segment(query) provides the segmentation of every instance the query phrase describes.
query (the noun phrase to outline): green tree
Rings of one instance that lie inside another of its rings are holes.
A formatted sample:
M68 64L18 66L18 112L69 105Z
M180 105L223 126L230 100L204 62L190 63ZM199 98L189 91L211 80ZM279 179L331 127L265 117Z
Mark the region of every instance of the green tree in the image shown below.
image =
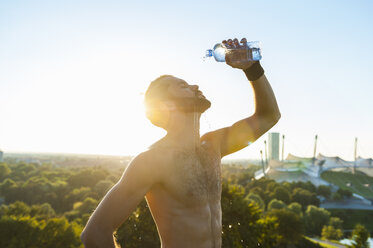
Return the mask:
M265 209L265 204L261 197L257 194L253 193L251 193L247 195L245 199L249 201L249 202L253 202L257 204L262 211L266 210Z
M276 247L279 243L281 240L282 236L280 236L279 231L279 222L277 218L266 215L258 220L257 223L256 227L258 234L258 244L257 246L265 248L269 248Z
M343 227L343 220L339 219L341 218L335 217L330 217L329 221L329 225L330 225L337 229L342 229Z
M302 207L299 203L295 202L294 202L290 204L289 204L287 208L289 208L287 209L295 213L299 216L301 217L303 216Z
M123 248L154 247L160 247L160 242L155 224L153 220L150 212L148 208L145 199L139 205L135 211L129 217L118 229L115 235L117 241L121 246Z
M370 235L369 234L368 230L363 225L359 224L357 224L353 230L352 233L351 238L354 242L354 244L350 247L355 248L369 248L369 243L367 242Z
M10 203L16 200L17 198L18 186L16 182L10 178L6 178L1 184L0 182L0 195L4 197L6 203Z
M274 199L270 201L268 205L268 209L269 211L275 209L281 209L286 208L286 204L282 201L280 200Z
M42 230L39 236L39 247L52 248L78 247L83 247L80 241L80 234L83 228L75 223L70 223L64 218L53 218L48 220L45 226Z
M6 163L0 163L0 182L8 176L11 172L11 170Z
M69 193L64 197L64 204L66 207L65 209L67 210L72 208L74 203L77 202L81 201L87 198L88 197L91 190L89 187L82 187L78 188L75 188Z
M49 203L44 203L40 205L33 205L31 206L30 215L31 217L38 216L39 218L48 219L54 217L55 217L56 214L53 208L52 207Z
M330 225L324 225L322 229L322 231L321 235L323 239L330 240L339 240L343 237L343 233L341 229L335 228L334 226Z
M343 196L338 192L334 192L332 195L332 199L335 201L339 201L343 200Z
M255 227L258 220L260 219L261 211L258 206L245 200L243 188L237 185L231 185L223 184L221 204L223 213L222 222L223 235L222 236L222 247L254 247L253 244L258 244L258 231Z
M279 186L275 188L273 193L270 194L270 197L273 198L280 200L287 204L289 204L291 199L291 197L290 193L288 189L282 186Z
M38 241L40 236L43 223L37 221L36 219L29 216L21 216L23 217L15 216L5 216L0 217L0 247L15 248L36 248L40 247Z
M326 210L325 209L316 207L317 206L310 205L305 212L304 219L305 223L306 231L307 234L320 236L323 226L328 224L329 223L330 213Z
M320 195L328 199L330 198L331 194L331 190L329 186L324 185L320 185L317 189L317 191L316 191L318 195Z
M316 193L316 186L309 181L305 182L300 181L291 183L290 182L292 190L296 189L294 188L299 188L307 190L312 193Z
M88 214L92 213L97 206L98 204L97 200L96 200L92 198L88 197L89 198L84 199L84 201L80 203L76 204L76 210L79 211L80 214L84 214L88 213Z
M318 198L317 197L316 193L311 192L305 189L299 188L294 188L292 194L292 200L295 202L297 202L302 205L303 209L306 209L308 205L310 205L319 206L320 202Z
M42 219L38 221L36 218L25 215L3 215L0 219L0 247L15 248L37 248L41 247L46 248L66 248L64 247L75 248L82 247L79 236L83 227L75 223L70 223L64 218L54 218L46 220Z
M340 188L337 190L337 194L338 193L344 198L351 198L352 196L352 192L349 190Z
M100 168L88 168L90 169L85 169L71 176L67 180L69 184L75 188L82 187L90 187L90 188L97 184L99 181L103 180L107 177L109 173L107 170Z
M285 246L289 244L295 244L301 239L303 235L302 230L303 229L301 220L299 216L293 212L286 209L275 209L268 212L268 215L277 219L278 219L279 224L278 229L278 233L280 236L279 242L280 246Z
M109 180L101 180L94 186L93 190L98 194L100 198L103 197L114 184Z
M0 206L0 216L26 216L30 215L30 211L31 211L30 207L23 202L19 201L17 201L13 203L8 205L4 205Z

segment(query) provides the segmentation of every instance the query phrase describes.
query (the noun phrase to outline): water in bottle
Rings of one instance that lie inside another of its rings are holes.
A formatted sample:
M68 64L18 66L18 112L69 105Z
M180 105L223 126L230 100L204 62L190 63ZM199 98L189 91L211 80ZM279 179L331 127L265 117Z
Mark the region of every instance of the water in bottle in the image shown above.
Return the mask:
M214 57L216 61L221 62L225 62L225 58L226 54L232 52L236 50L242 51L237 53L238 56L234 56L235 61L236 60L243 61L259 61L262 57L261 53L261 49L259 41L254 41L250 42L247 42L240 46L236 48L232 47L231 48L227 48L224 44L220 43L216 44L213 49L208 49L206 52L205 57Z

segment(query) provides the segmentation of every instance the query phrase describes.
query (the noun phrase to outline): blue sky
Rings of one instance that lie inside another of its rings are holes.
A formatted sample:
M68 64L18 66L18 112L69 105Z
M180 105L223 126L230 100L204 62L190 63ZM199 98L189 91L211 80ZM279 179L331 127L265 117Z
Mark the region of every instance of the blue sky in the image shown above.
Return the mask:
M373 41L372 23L373 3L369 1L238 1L231 3L224 1L80 1L0 1L0 104L2 111L0 117L0 150L8 151L94 153L109 154L136 154L164 135L163 131L154 127L143 116L142 95L150 81L162 74L171 74L200 85L200 89L212 102L212 107L201 120L201 133L229 125L253 113L253 97L250 86L242 72L211 60L203 61L204 51L224 39L238 37L261 41L263 48L262 64L276 94L282 115L280 122L271 130L286 135L285 151L301 156L312 156L314 135L319 134L319 153L353 160L353 138L358 137L358 154L364 157L373 157L372 73ZM231 158L258 158L266 135L249 147L231 156Z

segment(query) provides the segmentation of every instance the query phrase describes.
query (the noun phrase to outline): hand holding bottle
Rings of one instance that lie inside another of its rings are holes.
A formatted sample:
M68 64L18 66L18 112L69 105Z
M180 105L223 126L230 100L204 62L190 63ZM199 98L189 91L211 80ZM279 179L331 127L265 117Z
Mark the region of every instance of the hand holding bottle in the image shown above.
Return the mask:
M261 55L259 59L255 59L255 49L259 50L259 48L254 48L250 47L250 44L248 44L246 38L241 39L240 43L239 43L237 38L236 38L232 40L230 39L222 41L222 43L227 49L226 55L225 56L226 64L227 64L234 68L242 69L246 69L248 68L261 58Z
M235 68L244 69L248 68L257 61L258 61L262 58L261 53L261 49L258 41L247 42L246 38L243 38L239 44L237 38L233 39L225 40L221 43L216 44L213 49L206 50L206 57L214 57L216 61L221 62L225 62L229 65Z

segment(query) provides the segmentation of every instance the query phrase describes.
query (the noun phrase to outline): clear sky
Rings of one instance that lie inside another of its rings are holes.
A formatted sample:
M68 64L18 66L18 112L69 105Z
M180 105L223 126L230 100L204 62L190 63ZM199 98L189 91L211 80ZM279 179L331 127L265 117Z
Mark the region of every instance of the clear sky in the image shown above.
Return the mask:
M224 39L238 37L261 41L263 49L262 64L275 92L282 115L280 122L271 130L285 135L285 154L292 153L301 156L312 156L314 135L319 134L318 152L331 156L339 156L349 160L353 159L354 138L358 137L358 154L364 157L373 157L373 103L372 99L373 85L373 2L368 0L346 1L232 1L98 1L39 1L1 0L0 5L0 149L6 152L64 152L133 155L143 150L165 134L162 130L153 126L145 117L142 103L143 95L150 81L162 74L171 74L184 79L191 84L199 84L205 96L212 101L212 106L201 120L201 133L229 125L253 113L253 97L251 88L243 73L224 64L202 59L205 50ZM252 145L228 158L259 158L266 135Z

